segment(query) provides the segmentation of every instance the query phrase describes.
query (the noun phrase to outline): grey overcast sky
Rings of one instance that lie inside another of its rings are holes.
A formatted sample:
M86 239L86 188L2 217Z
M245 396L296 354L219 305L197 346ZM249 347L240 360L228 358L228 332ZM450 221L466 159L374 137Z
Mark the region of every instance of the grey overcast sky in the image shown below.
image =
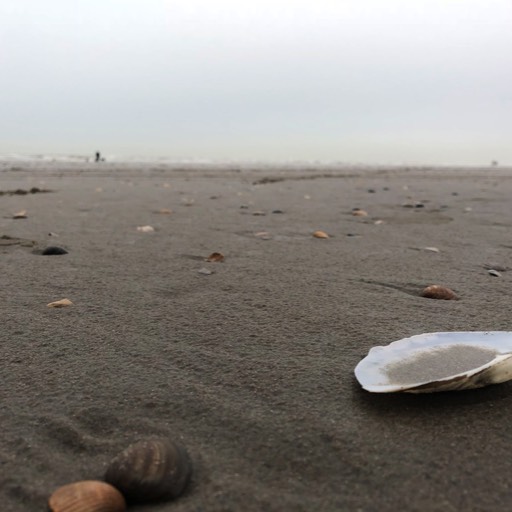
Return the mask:
M5 0L0 3L0 153L91 154L98 149L107 155L230 160L312 160L360 163L488 164L493 159L512 165L512 0L119 0Z

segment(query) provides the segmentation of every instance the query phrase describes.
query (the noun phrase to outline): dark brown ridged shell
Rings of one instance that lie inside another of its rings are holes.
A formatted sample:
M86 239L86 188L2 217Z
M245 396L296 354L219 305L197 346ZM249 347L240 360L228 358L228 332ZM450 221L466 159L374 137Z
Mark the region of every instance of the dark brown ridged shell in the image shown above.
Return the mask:
M457 300L458 298L456 294L450 289L442 286L436 285L432 285L427 287L422 291L421 296L426 298L446 300Z
M126 504L123 495L114 487L104 482L98 481L80 481L63 486L59 488L53 493L49 499L49 507L52 512L124 512L126 509Z
M181 495L189 481L192 469L190 459L185 449L176 443L163 439L154 439L136 443L131 445L112 460L106 471L105 480L120 490L129 502L146 502L163 500L175 498Z

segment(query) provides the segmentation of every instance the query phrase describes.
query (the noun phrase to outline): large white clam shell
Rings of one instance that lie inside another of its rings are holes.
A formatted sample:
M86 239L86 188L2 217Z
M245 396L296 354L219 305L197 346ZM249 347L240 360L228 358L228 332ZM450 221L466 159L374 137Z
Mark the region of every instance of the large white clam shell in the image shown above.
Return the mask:
M500 331L488 332L450 332L430 333L418 335L396 341L386 346L373 347L368 354L355 368L355 376L364 389L376 393L405 392L418 393L476 388L503 382L512 379L512 332Z

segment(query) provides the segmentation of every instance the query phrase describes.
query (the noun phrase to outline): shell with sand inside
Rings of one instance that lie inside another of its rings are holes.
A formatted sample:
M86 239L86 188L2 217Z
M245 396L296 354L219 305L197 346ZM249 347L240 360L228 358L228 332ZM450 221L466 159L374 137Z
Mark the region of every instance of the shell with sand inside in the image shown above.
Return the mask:
M368 391L379 393L401 392L420 393L477 388L492 384L501 383L512 379L512 332L502 331L491 331L487 332L445 332L421 334L396 341L386 346L373 347L368 354L355 368L355 375L362 387Z

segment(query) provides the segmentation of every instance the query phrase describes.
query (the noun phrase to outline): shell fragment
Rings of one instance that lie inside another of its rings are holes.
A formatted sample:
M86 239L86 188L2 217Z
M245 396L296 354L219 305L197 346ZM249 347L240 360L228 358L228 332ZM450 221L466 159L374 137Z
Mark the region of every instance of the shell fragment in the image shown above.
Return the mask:
M364 389L375 393L405 392L418 393L476 388L512 380L512 332L500 331L489 332L446 332L422 334L396 341L386 346L373 347L368 354L355 368L355 376Z

